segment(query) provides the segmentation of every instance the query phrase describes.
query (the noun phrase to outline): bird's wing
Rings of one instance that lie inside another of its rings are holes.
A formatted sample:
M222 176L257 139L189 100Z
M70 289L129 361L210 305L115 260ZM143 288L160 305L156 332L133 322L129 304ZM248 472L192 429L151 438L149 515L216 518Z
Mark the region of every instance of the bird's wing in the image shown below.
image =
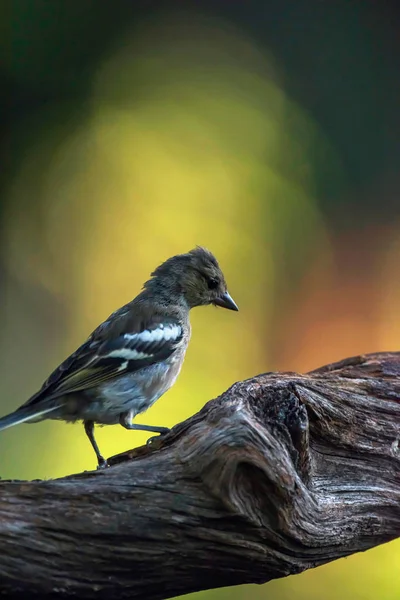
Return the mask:
M183 336L183 327L176 318L167 317L154 317L146 322L141 322L130 328L131 333L121 333L124 329L120 323L112 327L114 334L110 336L104 334L105 323L93 333L86 342L71 355L51 374L37 394L28 400L27 404L35 403L45 396L55 397L95 387L104 382L166 359L173 353Z

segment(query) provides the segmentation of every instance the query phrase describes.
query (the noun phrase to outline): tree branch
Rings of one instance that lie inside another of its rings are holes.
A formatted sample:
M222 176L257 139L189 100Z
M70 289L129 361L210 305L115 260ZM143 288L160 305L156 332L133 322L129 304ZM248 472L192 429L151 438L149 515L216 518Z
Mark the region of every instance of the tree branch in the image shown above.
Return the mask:
M0 593L12 598L25 597L103 599L162 599L199 590L246 583L261 583L301 571L400 537L400 353L382 353L351 358L301 376L294 373L268 373L234 385L220 397L207 403L199 413L177 426L163 439L108 459L112 468L98 472L87 472L57 480L24 482L6 481L0 483Z

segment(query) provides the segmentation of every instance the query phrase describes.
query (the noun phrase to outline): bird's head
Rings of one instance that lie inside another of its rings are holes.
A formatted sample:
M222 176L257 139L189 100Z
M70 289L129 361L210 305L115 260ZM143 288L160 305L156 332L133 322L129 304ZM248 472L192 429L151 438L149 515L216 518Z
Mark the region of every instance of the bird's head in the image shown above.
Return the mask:
M229 294L223 273L214 255L208 250L202 247L197 247L187 253L173 256L160 265L152 274L152 283L154 287L169 291L172 297L178 296L184 300L191 309L196 306L212 304L237 311L238 307Z

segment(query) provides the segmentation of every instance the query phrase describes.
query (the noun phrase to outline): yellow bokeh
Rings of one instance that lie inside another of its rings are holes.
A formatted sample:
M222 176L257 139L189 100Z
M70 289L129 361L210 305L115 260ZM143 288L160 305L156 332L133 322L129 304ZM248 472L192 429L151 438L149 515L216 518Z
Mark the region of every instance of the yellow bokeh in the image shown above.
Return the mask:
M275 368L312 368L337 357L332 354L348 350L362 327L356 322L352 341L343 342L337 323L355 324L351 312L337 321L327 313L312 322L323 285L332 290L337 284L333 250L323 218L316 206L313 155L322 148L332 160L332 173L337 167L334 154L318 128L284 92L277 65L237 31L200 21L187 32L181 20L153 25L140 37L128 35L99 66L93 79L91 101L79 124L42 131L30 148L9 190L9 205L4 233L10 277L4 291L0 381L4 412L14 409L34 392L51 370L86 338L90 331L112 311L136 295L152 270L169 255L187 251L198 243L208 247L218 256L232 295L241 309L238 314L210 308L196 309L192 313L193 336L181 376L173 388L137 422L170 426L190 416L235 381ZM340 588L347 588L349 598L364 600L394 600L400 595L400 577L396 568L400 547L395 543L265 587L237 588L235 598L264 597L337 600ZM3 477L53 477L93 468L96 460L81 427L46 422L5 431L0 438ZM98 443L106 456L145 442L147 435L110 427L97 430ZM277 286L288 287L286 255L296 256L299 301L291 314L283 312L286 299L277 297ZM270 333L277 316L285 339L278 352ZM201 593L198 597L225 598L232 590ZM381 339L395 345L397 337L383 331ZM363 570L363 591L359 591L359 570Z

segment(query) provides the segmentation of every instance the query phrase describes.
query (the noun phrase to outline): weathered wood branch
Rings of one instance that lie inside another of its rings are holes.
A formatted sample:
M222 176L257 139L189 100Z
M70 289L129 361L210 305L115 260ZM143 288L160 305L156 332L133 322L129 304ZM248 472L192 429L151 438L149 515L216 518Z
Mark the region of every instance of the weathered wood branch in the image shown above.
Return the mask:
M400 353L382 353L351 358L301 376L294 373L268 373L233 385L228 391L209 403L196 415L175 427L171 433L151 444L110 458L111 468L50 481L0 482L0 592L10 598L25 597L102 599L111 598L162 599L203 589L247 583L261 583L313 567L400 537Z

